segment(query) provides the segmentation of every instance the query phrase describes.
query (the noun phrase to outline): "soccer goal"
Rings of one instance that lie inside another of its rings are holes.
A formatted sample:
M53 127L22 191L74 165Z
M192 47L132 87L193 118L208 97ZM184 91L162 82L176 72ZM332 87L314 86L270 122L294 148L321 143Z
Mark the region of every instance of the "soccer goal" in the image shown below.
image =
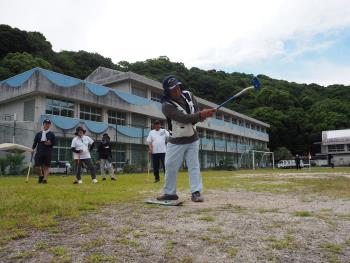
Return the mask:
M274 154L273 152L265 151L251 150L252 160L252 169L254 170L257 168L270 168L274 169Z

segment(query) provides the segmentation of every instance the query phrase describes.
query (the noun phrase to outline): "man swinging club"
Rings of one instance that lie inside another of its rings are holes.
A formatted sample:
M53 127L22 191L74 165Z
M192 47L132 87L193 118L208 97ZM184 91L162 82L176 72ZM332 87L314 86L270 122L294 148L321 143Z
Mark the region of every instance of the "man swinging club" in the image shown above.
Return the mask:
M175 76L170 76L164 79L163 84L164 93L162 100L162 111L167 119L170 136L166 151L165 160L165 177L164 194L156 199L161 201L170 200L177 200L176 187L177 176L184 158L185 158L189 173L191 197L192 202L204 202L201 196L202 184L202 180L200 172L199 155L199 144L197 132L195 128L195 124L213 116L217 109L206 109L199 111L198 105L195 99L190 92L181 90L182 83L177 80Z

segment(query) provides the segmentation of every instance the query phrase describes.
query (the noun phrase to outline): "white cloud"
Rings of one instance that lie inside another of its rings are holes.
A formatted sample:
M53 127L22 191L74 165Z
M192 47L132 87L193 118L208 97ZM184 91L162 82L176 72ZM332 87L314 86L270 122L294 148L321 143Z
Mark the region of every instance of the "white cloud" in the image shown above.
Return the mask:
M204 68L227 68L276 58L290 60L306 52L325 49L334 43L331 41L309 45L311 40L315 35L333 33L350 26L350 2L346 0L295 0L235 1L231 0L203 1L180 0L176 1L152 0L147 1L139 0L120 1L112 0L62 0L58 1L36 0L31 1L19 0L2 1L2 10L1 23L5 23L28 30L36 30L44 33L51 42L56 52L63 49L74 50L85 50L98 53L112 58L114 62L125 60L132 62L165 55L176 61L184 62L188 66L194 66ZM293 40L297 44L292 51L285 48L285 41Z

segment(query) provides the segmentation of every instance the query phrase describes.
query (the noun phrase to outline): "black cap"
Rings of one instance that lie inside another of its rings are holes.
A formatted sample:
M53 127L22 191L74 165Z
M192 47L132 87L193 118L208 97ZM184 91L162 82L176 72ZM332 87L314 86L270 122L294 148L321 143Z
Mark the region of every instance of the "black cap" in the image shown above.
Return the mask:
M51 120L49 119L44 119L43 124L46 123L51 124Z
M177 80L175 76L172 75L167 77L163 80L163 89L166 90L171 90L177 86L182 84L181 82Z

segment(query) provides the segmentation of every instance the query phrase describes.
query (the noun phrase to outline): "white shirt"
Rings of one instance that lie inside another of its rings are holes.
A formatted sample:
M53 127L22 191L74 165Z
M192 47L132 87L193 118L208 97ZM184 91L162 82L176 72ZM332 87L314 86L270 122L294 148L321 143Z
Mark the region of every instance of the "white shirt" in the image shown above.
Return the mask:
M152 143L152 152L153 154L160 153L165 153L166 151L166 138L170 137L169 136L169 132L167 130L163 129L159 129L158 131L156 130L151 130L147 138L147 142L150 143Z
M91 158L91 157L88 146L91 145L94 141L88 136L83 135L82 137L78 136L74 137L72 141L71 147L76 149L77 150L82 150L83 152L78 154L73 152L73 158L75 159L79 159L79 155L80 155L80 159L86 159Z

